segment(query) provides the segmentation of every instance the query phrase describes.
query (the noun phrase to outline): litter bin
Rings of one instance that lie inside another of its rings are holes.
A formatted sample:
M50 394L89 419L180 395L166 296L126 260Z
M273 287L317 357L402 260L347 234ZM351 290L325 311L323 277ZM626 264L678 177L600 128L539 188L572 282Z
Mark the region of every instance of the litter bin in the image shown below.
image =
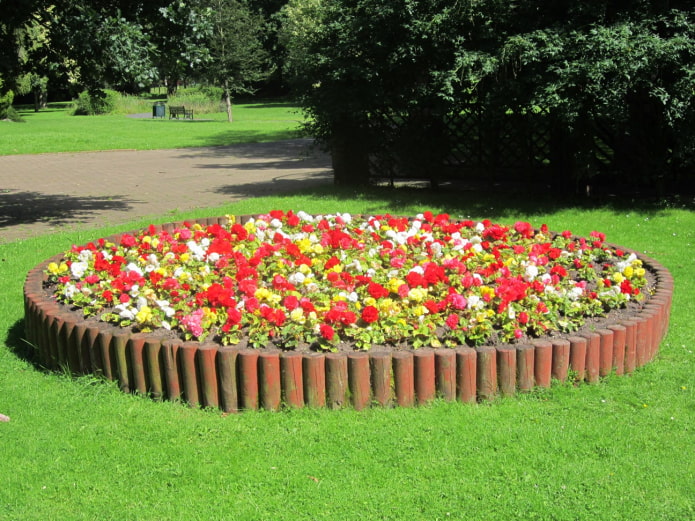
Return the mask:
M164 118L165 116L166 109L165 108L165 103L163 102L157 102L153 104L152 113L152 117L155 118Z

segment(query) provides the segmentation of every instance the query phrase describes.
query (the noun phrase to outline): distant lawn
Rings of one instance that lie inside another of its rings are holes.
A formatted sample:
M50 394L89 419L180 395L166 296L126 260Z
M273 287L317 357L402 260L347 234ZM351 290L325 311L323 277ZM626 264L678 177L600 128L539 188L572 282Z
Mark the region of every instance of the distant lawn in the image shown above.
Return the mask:
M174 120L164 119L153 119L150 112L145 118L134 118L121 115L111 116L71 116L64 104L51 104L49 109L37 113L32 110L20 110L24 123L0 122L0 155L127 149L141 150L224 145L239 143L273 141L298 137L299 126L302 116L297 106L281 101L259 101L233 105L234 120L231 124L226 121L226 113L196 115L193 121Z

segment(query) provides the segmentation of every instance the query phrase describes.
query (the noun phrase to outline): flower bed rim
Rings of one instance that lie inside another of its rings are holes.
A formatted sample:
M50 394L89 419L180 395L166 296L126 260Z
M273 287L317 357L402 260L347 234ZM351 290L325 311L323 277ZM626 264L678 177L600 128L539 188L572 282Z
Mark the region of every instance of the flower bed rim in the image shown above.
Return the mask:
M247 349L204 341L167 340L152 333L137 333L105 323L87 322L79 310L72 311L43 292L44 272L49 263L63 258L62 252L39 264L28 273L24 289L26 333L29 341L37 347L41 364L50 370L65 366L74 374L96 373L118 382L122 390L149 394L156 398L183 399L190 404L218 407L226 411L261 408L278 409L283 404L298 407L302 405L363 408L374 401L382 405L409 405L425 403L438 395L463 401L486 400L496 395L528 390L528 382L520 382L520 362L515 358L530 346L534 352L533 385L549 386L551 377L566 381L575 364L570 358L571 339L586 338L587 349L596 350L591 343L605 343L601 331L611 331L622 338L622 327L636 337L626 348L636 350L626 368L627 353L619 367L595 367L595 354L584 354L584 363L590 362L591 370L578 379L593 383L612 370L619 374L630 372L653 359L667 330L673 289L673 279L667 269L655 260L628 248L620 247L624 252L635 253L656 279L655 289L634 316L608 324L597 333L586 327L572 333L541 337L528 344L449 348L427 348L384 351L375 346L369 352L335 353L304 353L266 349ZM467 395L461 393L462 382L454 383L455 392L446 391L442 366L453 357L470 365L471 352L475 353L475 387L469 381ZM157 231L170 231L186 223L206 225L228 223L228 217L224 216L167 223L156 226ZM340 390L328 392L330 372L340 371L333 377L346 379L344 396L339 400ZM109 358L108 371L103 357L101 365L94 362L105 336ZM293 385L303 389L291 395L291 371L301 373ZM123 235L141 231L115 233L106 239L117 243ZM229 368L219 361L227 356L235 359ZM649 337L643 339L638 360L638 332ZM514 375L509 375L511 361L505 362L505 357L514 358ZM239 223L258 215L245 215L236 218ZM557 357L566 357L567 361L552 360L554 350ZM328 367L335 358L338 369ZM168 367L166 357L174 357ZM264 391L272 382L275 387ZM150 350L158 353L153 359ZM567 349L559 347L569 342ZM382 359L388 354L388 363Z

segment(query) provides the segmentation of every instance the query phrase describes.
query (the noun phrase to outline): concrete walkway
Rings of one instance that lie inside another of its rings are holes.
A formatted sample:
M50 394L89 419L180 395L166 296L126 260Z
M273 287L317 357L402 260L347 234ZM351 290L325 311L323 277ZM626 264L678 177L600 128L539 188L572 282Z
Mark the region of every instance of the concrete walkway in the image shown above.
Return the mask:
M223 147L196 148L146 151L115 151L6 156L0 156L0 243L53 232L60 229L95 227L120 223L148 216L162 216L170 212L217 206L245 198L302 190L333 183L329 156L313 148L311 140L298 139L271 143L246 144Z

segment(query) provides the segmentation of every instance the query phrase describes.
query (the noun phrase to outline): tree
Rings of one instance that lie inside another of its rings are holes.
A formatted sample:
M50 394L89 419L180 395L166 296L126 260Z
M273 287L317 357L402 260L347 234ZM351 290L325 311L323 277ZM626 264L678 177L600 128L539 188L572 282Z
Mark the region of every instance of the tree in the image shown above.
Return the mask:
M152 41L155 47L155 61L160 77L166 80L168 94L174 94L179 80L194 76L209 60L208 40L212 35L212 12L210 8L205 6L203 0L190 0L186 2L179 0L159 9L160 16L156 17L151 32Z
M56 7L44 13L44 23L49 29L50 45L48 49L50 61L70 68L77 82L92 92L97 92L106 86L129 91L141 89L151 84L157 76L153 60L154 48L147 33L147 22L140 6L129 2L89 2L82 0L63 0L56 3Z
M242 0L212 0L209 6L213 12L212 21L212 34L209 41L210 61L206 64L204 75L214 84L223 88L229 123L233 121L232 110L232 96L241 93L251 93L253 84L266 78L269 72L267 65L267 56L262 45L262 37L264 28L262 16L251 11Z
M552 161L564 178L586 181L601 170L617 179L634 179L635 172L650 182L665 172L676 175L695 165L693 130L695 124L695 15L688 1L622 0L500 2L496 0L465 2L402 0L335 0L321 3L321 22L313 28L307 19L305 45L299 44L290 63L298 65L297 84L302 102L309 116L309 130L336 151L347 146L366 155L390 147L396 159L412 154L404 164L421 169L444 157L449 146L446 125L451 118L476 111L487 126L494 130L494 121L540 112L562 142L562 151ZM364 181L367 177L350 172L340 177L336 169L337 181ZM311 5L308 0L293 0L288 7ZM597 140L608 150L597 150ZM365 169L365 160L355 166Z

